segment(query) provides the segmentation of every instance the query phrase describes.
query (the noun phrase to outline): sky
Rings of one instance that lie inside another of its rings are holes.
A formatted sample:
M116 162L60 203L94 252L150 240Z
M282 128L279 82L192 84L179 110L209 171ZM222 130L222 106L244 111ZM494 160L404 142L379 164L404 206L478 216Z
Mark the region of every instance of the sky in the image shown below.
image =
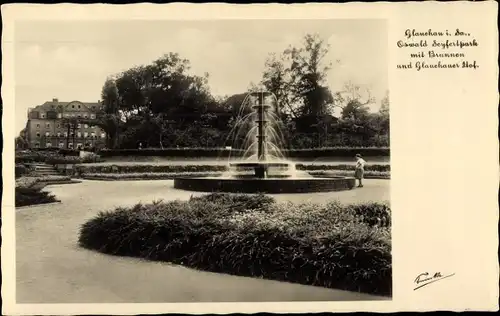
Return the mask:
M351 81L369 89L376 101L371 110L377 110L388 88L387 67L387 26L385 20L258 20L144 21L137 20L119 21L41 21L17 22L15 26L15 62L16 134L25 126L27 109L56 98L62 101L96 102L100 97L102 87L107 77L138 65L145 65L169 52L175 52L190 61L192 74L201 75L209 72L209 85L213 95L229 95L245 92L252 82L257 83L261 79L265 61L269 53L280 53L290 45L298 45L306 33L316 33L331 45L329 54L324 60L333 62L339 60L328 74L327 83L333 92L340 91L346 82Z

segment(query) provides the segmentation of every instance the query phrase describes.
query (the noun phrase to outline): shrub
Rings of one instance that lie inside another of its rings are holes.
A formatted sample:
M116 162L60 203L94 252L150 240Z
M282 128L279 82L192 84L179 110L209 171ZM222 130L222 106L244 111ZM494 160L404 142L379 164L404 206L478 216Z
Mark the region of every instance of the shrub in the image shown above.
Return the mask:
M77 156L77 158L80 154L80 151L75 149L59 149L59 154L63 155L64 156Z
M28 188L32 187L36 184L40 183L44 183L48 184L53 183L70 181L72 179L68 176L64 176L46 175L48 176L26 177L21 177L17 179L16 180L16 188L20 187L21 188Z
M79 165L75 166L75 170L80 174L93 173L145 173L183 173L187 172L191 173L200 172L223 172L228 170L227 165L165 165L143 164L132 164L128 165ZM322 171L333 170L350 171L354 172L354 165L337 165L329 164L325 165L307 164L296 164L296 168L299 170L312 171ZM390 165L367 165L365 171L384 172L390 172Z
M355 171L355 165L339 164L333 165L335 164L327 164L323 165L315 164L296 164L296 170L305 170L309 171L318 170L332 170ZM390 171L390 164L367 164L365 167L365 171L388 172Z
M80 157L70 156L62 157L64 156L61 156L57 157L51 157L46 159L45 162L45 163L53 165L62 164L77 164L82 163L82 159Z
M94 153L88 153L87 155L82 158L81 157L81 162L84 163L96 163L101 162L103 161L100 156Z
M314 171L310 171L309 174L310 174L317 177L335 177L342 176L353 177L354 175L354 171L330 170L332 171L326 170L316 170ZM385 172L369 171L365 171L364 174L364 178L371 179L390 179L391 176L389 171Z
M21 164L16 164L15 167L15 178L18 178L28 174L29 172L29 170L25 165Z
M16 188L29 188L36 184L38 182L39 182L38 178L34 177L21 177L17 179L16 180Z
M369 225L374 226L391 227L391 210L387 203L363 203L361 204L354 204L348 206L348 210L358 217L364 222Z
M391 293L392 275L390 230L367 219L383 214L390 217L390 213L377 203L372 210L369 203L362 206L348 206L337 203L325 205L311 204L275 203L273 199L262 195L232 195L218 193L190 199L186 201L158 202L147 205L139 204L131 208L120 208L112 212L103 212L80 227L79 244L84 247L110 254L141 257L153 260L167 261L209 271L251 276L386 295Z
M59 202L56 198L48 192L42 191L40 189L21 187L16 187L15 192L15 203L16 207L43 204L55 202Z
M227 167L223 165L153 165L149 164L141 165L134 164L130 165L76 165L74 170L81 174L92 173L114 173L118 174L135 173L179 173L214 172L222 172L227 170Z
M249 210L266 210L270 206L275 203L275 199L273 197L262 194L236 194L216 193L212 193L212 194L200 196L201 197L191 197L191 201L202 202L217 203L229 206L234 212Z
M162 180L173 179L177 177L184 177L197 176L201 177L208 176L217 176L222 174L213 172L212 173L204 172L185 172L175 173L177 172L167 173L158 172L156 173L127 173L123 174L119 173L85 173L81 175L83 178L90 179L96 179L119 180L137 180L135 179L144 180L155 180L153 179Z
M167 148L163 149L157 148L147 148L145 149L108 149L99 151L102 157L123 156L141 156L186 157L222 157L226 158L230 156L241 156L244 152L243 150L233 149L231 150L223 148ZM373 156L390 156L390 149L387 147L377 148L379 147L333 147L330 148L296 149L282 150L287 157L294 158L305 158L328 157L348 157L353 158L358 153L368 157Z

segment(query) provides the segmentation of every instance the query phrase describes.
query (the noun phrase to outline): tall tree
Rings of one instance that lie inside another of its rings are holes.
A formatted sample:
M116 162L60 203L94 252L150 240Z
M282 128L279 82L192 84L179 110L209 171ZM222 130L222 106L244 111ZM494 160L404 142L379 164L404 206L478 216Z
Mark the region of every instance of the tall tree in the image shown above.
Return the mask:
M301 110L302 115L315 117L319 117L328 113L328 107L333 101L333 96L326 84L326 77L332 66L332 64L324 60L330 49L329 44L322 39L316 34L308 34L304 37L302 47L291 47L284 52L285 56L290 60L291 64L290 70L291 82L288 87L296 97L300 97L302 102Z
M100 114L95 121L91 122L91 124L99 126L103 129L106 134L107 144L107 148L116 148L118 145L119 131L121 123L120 114L118 89L115 80L109 77L105 82L101 92L101 96L103 104L103 113Z

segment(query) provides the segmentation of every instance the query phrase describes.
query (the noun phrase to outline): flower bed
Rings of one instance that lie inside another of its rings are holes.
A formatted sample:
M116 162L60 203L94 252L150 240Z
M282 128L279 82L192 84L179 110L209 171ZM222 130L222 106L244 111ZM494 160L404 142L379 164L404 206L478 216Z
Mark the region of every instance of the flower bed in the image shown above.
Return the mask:
M223 172L228 170L227 165L166 165L144 164L116 165L83 165L75 165L75 171L79 174L85 174L122 173L174 173L197 172ZM324 171L329 170L354 171L354 165L347 165L343 164L339 165L326 165L304 164L297 164L296 167L298 170L311 171ZM384 172L390 172L390 165L385 165L374 164L372 165L367 165L365 169L367 171Z
M83 225L80 230L79 243L83 247L114 255L131 256L171 262L209 271L257 277L385 295L390 295L392 286L391 242L390 233L390 207L383 203L351 205L332 203L326 205L308 204L276 203L273 198L261 195L230 195L221 193L192 198L188 201L157 202L145 205L139 204L130 208L119 208L110 212L103 212Z
M16 180L16 188L20 187L23 188L30 188L39 183L49 184L56 183L68 182L71 181L71 177L67 176L63 176L47 175L48 176L28 177L21 177L17 179Z
M348 176L353 177L354 175L354 169L353 171L335 170L317 170L313 171L309 171L309 175L310 174L317 177L329 177ZM373 171L365 171L364 174L364 178L369 179L390 179L391 177L390 173L389 171L385 172Z
M178 173L174 172L166 173L159 172L151 173L144 172L142 173L86 173L80 176L85 179L94 180L166 180L173 179L177 177L187 177L194 176L199 177L218 176L223 173L217 172L184 172Z
M104 157L129 156L152 156L175 157L230 157L240 156L246 151L236 149L214 148L166 148L162 149L158 148L147 148L143 149L109 149L100 151L100 154ZM293 149L287 149L283 150L287 157L298 158L334 157L349 157L353 158L355 154L359 153L366 157L373 156L382 156L386 157L390 155L390 148L386 147L334 147L330 148Z
M325 170L334 170L351 171L355 171L355 165L341 164L336 165L328 164L321 165L317 164L296 164L296 169L299 170L311 171L320 170L324 171ZM367 164L365 167L365 171L386 172L390 172L390 164Z
M28 150L26 151L16 152L15 161L17 164L40 163L45 163L54 165L59 164L71 164L92 163L103 162L99 155L93 154L89 154L85 157L81 158L77 156L71 155L66 156L62 154L57 151L32 151Z

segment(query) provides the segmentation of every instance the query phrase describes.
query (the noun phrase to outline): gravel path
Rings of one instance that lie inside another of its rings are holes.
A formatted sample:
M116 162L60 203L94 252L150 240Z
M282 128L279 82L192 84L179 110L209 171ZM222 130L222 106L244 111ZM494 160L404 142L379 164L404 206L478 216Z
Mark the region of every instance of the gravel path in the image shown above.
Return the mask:
M140 201L145 203L161 199L188 199L194 193L174 189L172 180L152 181L87 181L77 184L51 186L46 188L54 193L63 203L16 209L16 257L17 303L145 303L190 302L315 301L334 301L384 299L379 297L337 290L259 279L204 272L166 263L152 262L139 259L110 256L82 249L77 246L78 230L81 224L103 210L109 210L119 206L133 205ZM373 200L389 200L389 180L367 180L364 188L350 191L301 195L276 195L278 201L326 201L337 198L346 203Z

